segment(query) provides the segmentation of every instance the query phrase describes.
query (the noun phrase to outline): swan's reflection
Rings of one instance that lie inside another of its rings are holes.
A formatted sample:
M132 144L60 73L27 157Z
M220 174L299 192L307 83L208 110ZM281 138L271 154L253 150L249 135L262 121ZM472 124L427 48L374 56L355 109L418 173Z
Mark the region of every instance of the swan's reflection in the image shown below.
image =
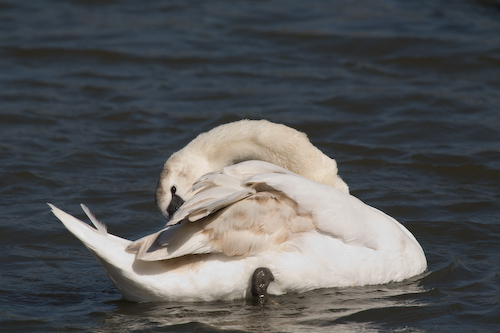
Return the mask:
M418 284L417 278L403 282L380 286L369 286L353 288L337 288L316 290L301 294L291 294L274 297L271 302L263 308L253 305L251 301L218 302L206 303L146 303L140 304L122 300L113 302L116 308L101 325L100 330L125 331L135 330L198 331L212 332L222 330L269 332L284 331L288 332L309 331L319 332L373 330L381 329L373 323L373 314L378 312L381 316L392 311L418 311L418 307L424 305L416 301L416 295L425 292L424 288Z

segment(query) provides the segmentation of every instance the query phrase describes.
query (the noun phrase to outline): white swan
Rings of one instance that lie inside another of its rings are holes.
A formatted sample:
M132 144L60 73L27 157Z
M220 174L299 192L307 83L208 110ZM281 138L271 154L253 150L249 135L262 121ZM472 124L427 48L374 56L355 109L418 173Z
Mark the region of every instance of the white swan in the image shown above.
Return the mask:
M200 134L185 147L172 155L166 162L160 177L156 193L157 204L164 215L169 218L187 198L187 192L196 180L203 175L243 161L252 160L266 161L282 167L309 179L332 186L344 192L349 193L348 186L338 175L337 163L314 146L310 142L305 134L281 124L277 124L264 120L242 120L219 126L205 133Z
M347 186L329 186L308 179L275 165L260 161L249 161L226 167L203 176L190 190L183 192L186 202L172 217L166 227L158 232L133 242L108 234L105 227L84 207L97 230L51 205L52 210L68 229L92 251L117 287L127 299L138 301L195 301L228 300L249 297L253 273L262 266L274 276L274 283L267 279L268 293L301 292L317 288L352 286L400 281L423 272L427 266L423 250L410 232L391 217L363 203L346 192ZM164 172L159 186L160 206L167 207L172 205L162 197L162 182L173 187L181 183L170 173L171 159L183 155L190 144L166 162L168 172ZM344 184L336 174L336 164L333 185Z

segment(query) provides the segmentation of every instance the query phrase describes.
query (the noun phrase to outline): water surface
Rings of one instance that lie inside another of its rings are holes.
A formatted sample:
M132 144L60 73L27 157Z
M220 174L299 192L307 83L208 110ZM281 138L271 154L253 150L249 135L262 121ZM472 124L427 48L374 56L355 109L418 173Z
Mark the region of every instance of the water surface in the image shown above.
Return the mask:
M212 331L228 330L251 331L494 331L500 328L500 36L500 9L496 1L432 1L406 2L393 0L357 1L145 1L1 1L0 9L0 324L7 331ZM354 195L400 220L420 240L429 261L429 273L401 283L357 288L326 289L277 297L264 311L245 301L205 303L138 304L124 300L92 256L50 212L45 203L50 202L83 219L78 203L86 203L108 226L110 232L133 240L165 224L154 203L154 190L164 161L198 134L222 123L245 118L264 119L286 124L307 133L312 142L339 163L340 172Z

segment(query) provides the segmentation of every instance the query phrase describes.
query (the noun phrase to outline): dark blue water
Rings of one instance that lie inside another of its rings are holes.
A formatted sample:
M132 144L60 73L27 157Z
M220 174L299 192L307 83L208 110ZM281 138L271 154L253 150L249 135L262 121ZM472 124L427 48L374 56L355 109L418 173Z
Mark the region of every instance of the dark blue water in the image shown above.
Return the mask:
M365 0L355 1L91 1L10 1L0 0L0 328L6 331L213 331L228 330L255 331L500 331L500 4L486 0L427 1ZM92 256L52 215L45 203L50 202L83 219L79 203L86 203L109 228L110 232L133 240L165 224L154 203L154 191L164 160L200 133L220 124L244 118L267 119L305 131L316 146L338 161L340 172L354 195L400 220L421 242L430 264L428 274L402 283L358 288L329 289L276 297L264 311L247 302L137 304L124 300Z

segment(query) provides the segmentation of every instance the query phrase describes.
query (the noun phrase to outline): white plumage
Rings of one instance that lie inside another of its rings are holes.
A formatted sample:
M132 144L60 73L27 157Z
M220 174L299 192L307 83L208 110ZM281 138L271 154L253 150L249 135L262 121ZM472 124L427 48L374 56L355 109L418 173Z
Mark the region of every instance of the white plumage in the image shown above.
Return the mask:
M126 298L137 301L166 301L170 300L193 301L228 300L249 297L251 275L257 267L268 267L276 278L267 291L271 294L290 292L301 292L317 288L357 286L369 284L379 284L402 280L424 272L427 266L424 252L411 233L394 219L341 190L303 177L280 167L263 161L248 161L225 167L201 177L186 194L189 198L175 214L164 229L133 242L108 234L91 213L84 209L98 229L92 227L51 205L52 210L65 226L91 250L118 288Z

